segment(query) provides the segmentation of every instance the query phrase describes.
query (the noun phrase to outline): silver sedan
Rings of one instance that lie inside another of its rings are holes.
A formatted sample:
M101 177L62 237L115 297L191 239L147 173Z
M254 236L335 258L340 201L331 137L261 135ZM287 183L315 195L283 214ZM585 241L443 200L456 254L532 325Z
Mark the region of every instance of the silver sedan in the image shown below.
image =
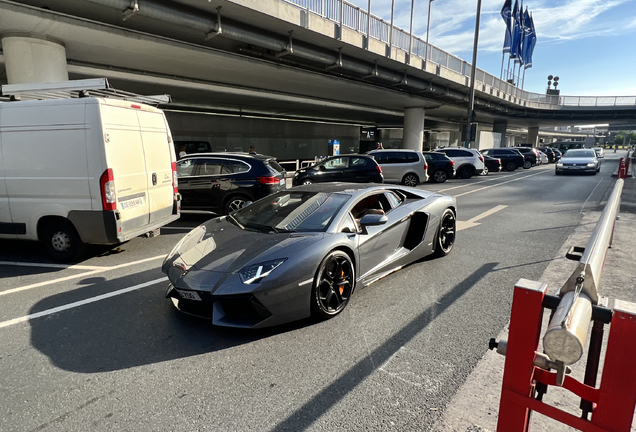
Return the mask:
M594 175L600 171L600 161L597 157L596 152L592 149L569 149L557 163L555 169L555 174L558 175L569 172L580 173L590 173Z

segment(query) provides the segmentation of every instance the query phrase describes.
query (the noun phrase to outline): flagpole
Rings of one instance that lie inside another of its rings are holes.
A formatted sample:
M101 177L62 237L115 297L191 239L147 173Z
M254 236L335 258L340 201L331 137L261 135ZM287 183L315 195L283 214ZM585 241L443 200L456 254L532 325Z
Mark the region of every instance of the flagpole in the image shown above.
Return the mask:
M525 74L526 70L524 67L522 82L522 87L521 87L523 91L525 80Z
M507 82L510 77L510 71L509 66L510 68L510 63L511 59L509 55L509 57L507 67L506 73L507 71L506 80Z
M500 81L501 81L503 76L503 72L505 56L505 52L502 51L502 62L501 66Z

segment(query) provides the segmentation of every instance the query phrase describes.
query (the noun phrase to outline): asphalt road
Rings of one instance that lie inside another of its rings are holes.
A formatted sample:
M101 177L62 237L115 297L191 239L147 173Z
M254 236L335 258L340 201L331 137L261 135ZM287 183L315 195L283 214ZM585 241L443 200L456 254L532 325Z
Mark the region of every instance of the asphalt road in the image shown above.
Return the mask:
M417 262L359 291L342 314L324 323L308 320L264 331L242 331L212 327L206 321L177 313L164 295L167 282L159 269L162 260L187 229L206 220L206 216L184 216L155 239L137 238L122 246L121 252L94 248L92 257L74 267L52 265L38 244L3 241L0 264L0 430L5 431L326 431L431 430L449 401L487 349L488 338L498 334L508 321L513 284L520 278L537 279L587 211L599 209L611 189L620 153L608 155L598 176L555 176L551 165L420 187L457 196L461 226L455 249L448 257Z

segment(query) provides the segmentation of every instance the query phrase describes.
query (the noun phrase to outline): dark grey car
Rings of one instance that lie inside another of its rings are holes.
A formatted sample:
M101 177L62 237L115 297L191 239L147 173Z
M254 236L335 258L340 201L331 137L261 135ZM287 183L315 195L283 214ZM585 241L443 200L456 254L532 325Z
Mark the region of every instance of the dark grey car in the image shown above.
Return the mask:
M193 230L180 241L165 259L161 269L171 279L167 294L179 310L212 319L214 325L257 328L275 325L315 315L324 318L336 315L345 308L356 286L366 286L403 266L434 253L440 256L450 253L454 245L456 229L456 203L454 198L408 187L334 183L302 186L271 195L224 217L213 219Z

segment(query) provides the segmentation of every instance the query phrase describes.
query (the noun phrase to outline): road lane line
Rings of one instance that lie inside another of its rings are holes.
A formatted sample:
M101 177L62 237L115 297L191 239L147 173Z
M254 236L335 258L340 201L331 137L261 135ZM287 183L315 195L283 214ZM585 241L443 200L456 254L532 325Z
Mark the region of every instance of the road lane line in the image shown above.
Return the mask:
M507 174L506 177L494 177L490 179L478 181L479 182L473 182L460 185L449 188L442 189L435 192L443 192L460 188L465 187L471 186L479 184L486 182L489 182L499 180L509 177L516 177L525 173L521 172L517 172L519 173L511 174ZM546 168L538 168L543 171L548 169Z
M602 178L601 178L588 197L581 208L580 214L581 213L583 213L583 208L584 210L585 206L593 194L596 189L604 179Z
M108 271L118 269L151 261L159 259L163 259L166 255L160 255L154 257L114 266L82 273L60 278L42 282L2 291L0 291L0 296L48 285L56 283L84 277Z
M0 261L0 265L13 266L32 267L53 268L68 269L75 270L73 269L82 270L90 270L109 269L109 266L96 266L74 265L57 264L49 263L42 263L22 262L4 261Z
M66 310L95 302L112 297L123 294L143 288L169 280L166 276L158 279L108 293L87 299L75 302L46 310L14 319L2 322L0 322L0 328L2 328L17 324Z
M503 205L499 205L476 216L467 221L457 221L457 231L459 231L470 228L481 224L476 222L508 207L509 206Z
M487 186L474 190L470 191L457 195L455 195L455 199L456 198L470 194L480 191L496 187L509 183L525 179L531 177L539 175L544 174L548 171L546 169L545 171L538 173L533 174L515 179L500 183L493 185Z

